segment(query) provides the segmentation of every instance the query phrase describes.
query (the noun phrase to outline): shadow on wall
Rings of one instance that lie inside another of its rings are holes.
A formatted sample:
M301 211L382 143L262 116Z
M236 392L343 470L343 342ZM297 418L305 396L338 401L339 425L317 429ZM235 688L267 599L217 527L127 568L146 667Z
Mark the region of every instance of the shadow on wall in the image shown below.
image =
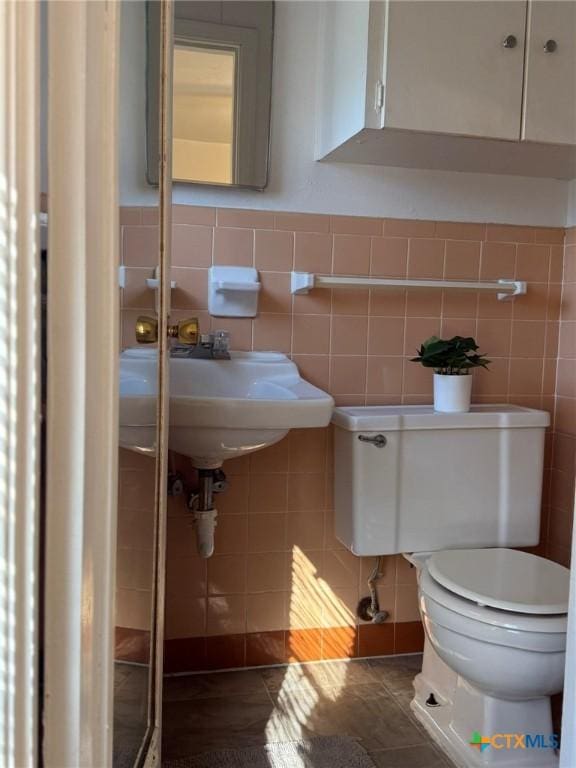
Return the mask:
M228 490L217 497L218 521L215 556L205 561L197 555L195 531L183 496L169 498L166 619L166 672L195 671L421 651L423 636L418 610L415 574L404 558L385 557L379 595L382 607L390 612L390 621L381 625L358 623L355 614L359 599L368 594L367 579L374 567L374 558L358 558L343 547L333 534L331 429L295 430L276 446L225 464L230 482ZM127 487L121 492L118 575L118 636L124 650L141 647L148 620L148 600L139 561L146 553L138 549L147 521L142 511L151 498L149 458L123 454L121 476ZM182 471L193 488L194 473L188 460L172 454L172 468Z

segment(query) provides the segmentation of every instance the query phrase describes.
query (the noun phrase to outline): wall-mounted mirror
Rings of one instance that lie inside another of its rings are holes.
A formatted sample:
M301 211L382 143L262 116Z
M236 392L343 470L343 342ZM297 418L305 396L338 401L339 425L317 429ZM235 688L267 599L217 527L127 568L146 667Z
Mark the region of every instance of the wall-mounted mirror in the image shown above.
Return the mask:
M268 178L274 8L272 0L176 0L174 28L173 119L173 181L263 189ZM147 174L150 184L157 184L158 154L158 91L157 68L147 66ZM159 7L157 0L149 0L147 11L147 62L157 61Z

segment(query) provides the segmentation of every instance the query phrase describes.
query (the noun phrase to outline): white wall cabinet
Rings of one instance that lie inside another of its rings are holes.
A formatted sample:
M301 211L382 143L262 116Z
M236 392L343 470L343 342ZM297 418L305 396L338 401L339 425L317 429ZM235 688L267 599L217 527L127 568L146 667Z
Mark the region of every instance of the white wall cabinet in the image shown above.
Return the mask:
M322 3L319 46L317 159L412 167L568 178L576 177L576 0L368 0Z
M490 2L444 2L395 0L388 3L385 27L386 60L384 64L383 91L383 127L505 139L519 139L522 103L523 57L526 11L526 2L498 0ZM503 45L504 39L509 39L508 48Z
M528 5L528 29L525 60L524 103L521 139L529 141L576 145L576 2L572 0L532 0Z

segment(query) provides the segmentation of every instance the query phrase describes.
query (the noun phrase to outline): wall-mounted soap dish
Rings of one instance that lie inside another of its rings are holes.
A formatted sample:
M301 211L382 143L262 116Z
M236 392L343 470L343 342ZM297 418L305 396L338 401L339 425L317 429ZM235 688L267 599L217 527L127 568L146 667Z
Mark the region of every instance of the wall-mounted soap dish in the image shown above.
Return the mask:
M257 270L249 267L216 266L209 269L208 294L208 307L210 315L221 317L255 317L258 310L258 297L261 287Z

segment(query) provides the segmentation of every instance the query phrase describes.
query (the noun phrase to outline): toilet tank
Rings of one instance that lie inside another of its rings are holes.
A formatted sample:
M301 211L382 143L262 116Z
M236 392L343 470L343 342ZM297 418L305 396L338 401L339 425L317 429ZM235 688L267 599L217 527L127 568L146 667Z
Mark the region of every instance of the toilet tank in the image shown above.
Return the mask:
M547 412L510 405L476 405L467 413L437 413L429 406L336 407L333 417L335 439L335 532L338 539L355 554L362 556L461 548L532 546L539 542L545 428L551 423Z

